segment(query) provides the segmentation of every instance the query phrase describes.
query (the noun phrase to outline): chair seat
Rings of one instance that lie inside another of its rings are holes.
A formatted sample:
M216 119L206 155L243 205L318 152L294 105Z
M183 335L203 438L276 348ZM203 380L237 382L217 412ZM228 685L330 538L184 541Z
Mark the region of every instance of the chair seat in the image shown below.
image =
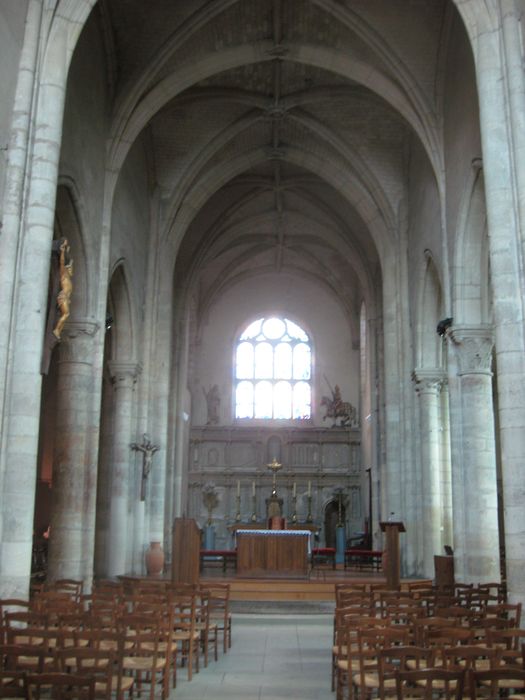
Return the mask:
M348 670L348 663L347 659L341 659L337 661L337 665L340 670L347 672ZM354 659L351 662L351 671L354 672L359 671L359 661Z
M186 641L190 639L190 632L182 630L177 630L172 633L172 639L175 641ZM200 638L200 631L195 631L193 634L193 640L196 641Z
M126 692L130 691L133 685L134 681L133 677L129 676L121 676L120 680L121 690L122 692ZM114 675L111 680L112 691L116 691L118 687L119 677Z
M379 688L380 683L378 674L373 672L367 672L369 673L364 673L363 678L364 685L366 688L375 689ZM384 681L383 685L387 688L395 688L395 679L391 678ZM353 681L356 686L360 686L362 682L361 676L359 673L355 673L353 677Z
M151 657L142 657L138 656L136 657L124 657L123 662L123 669L130 671L151 671L153 667L155 670L162 670L165 666L166 660L162 657L156 659L154 667L153 666Z

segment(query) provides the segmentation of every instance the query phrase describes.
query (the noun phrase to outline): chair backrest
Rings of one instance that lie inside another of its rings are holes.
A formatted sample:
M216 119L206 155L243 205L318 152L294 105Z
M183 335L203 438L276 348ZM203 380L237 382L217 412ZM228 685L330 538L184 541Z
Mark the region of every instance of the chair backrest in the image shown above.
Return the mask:
M486 630L487 641L489 645L518 651L521 649L522 640L525 640L525 629L512 627L508 629L494 629L490 628Z
M465 671L452 671L434 668L411 671L399 671L395 672L397 700L420 698L424 700L432 700L438 696L444 700L463 700L463 693L465 682Z
M493 617L505 620L508 624L508 626L516 627L520 627L522 607L521 601L515 604L501 603L487 605L484 612L487 620Z
M522 696L525 692L525 670L521 669L505 668L495 668L485 671L473 671L470 675L470 692L471 700L476 700L478 695L484 699L494 700L501 697L518 694Z
M410 645L404 646L388 647L384 649L380 649L378 653L379 683L378 693L380 700L384 700L387 695L391 696L391 689L389 684L398 671L417 670L433 667L435 663L435 649L420 647Z
M25 683L26 675L24 671L19 671L17 670L8 672L0 668L0 698L26 698L27 692Z
M55 658L58 672L73 673L78 676L93 676L95 680L95 697L104 700L111 700L113 674L116 669L117 654L114 650L86 647L71 647L67 649L59 649L55 651Z
M69 673L53 672L55 673L29 674L26 677L26 684L28 700L40 700L40 697L53 700L95 700L95 678L92 676L79 676Z
M440 648L440 654L442 658L444 668L451 670L457 669L474 670L487 670L487 666L491 666L497 662L498 658L498 652L496 649L484 646L470 645L462 645L458 646Z

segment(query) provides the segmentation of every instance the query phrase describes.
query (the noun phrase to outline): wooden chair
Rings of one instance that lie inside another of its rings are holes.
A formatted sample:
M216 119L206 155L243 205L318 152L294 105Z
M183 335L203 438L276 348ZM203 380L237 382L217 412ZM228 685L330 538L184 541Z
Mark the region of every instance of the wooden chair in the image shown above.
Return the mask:
M380 667L379 656L381 649L399 646L407 646L410 642L410 637L407 631L390 627L358 629L357 638L357 658L359 666L359 671L353 675L353 685L359 692L359 700L365 700L374 693L378 693L381 684L380 679ZM392 678L388 683L384 682L385 687L389 683L393 690L396 680Z
M470 676L470 694L471 700L475 700L479 697L485 700L496 700L503 697L507 698L525 694L525 670L521 669L497 668L483 671L473 671Z
M42 654L45 656L43 672L54 668L54 659L53 654L54 650L62 645L62 638L60 630L56 628L51 629L38 627L27 627L23 628L13 627L7 629L7 642L11 645L20 645L26 648L28 657L36 656L38 654Z
M187 664L188 681L192 681L193 671L199 673L199 655L200 633L196 626L196 594L190 595L179 595L171 597L170 602L173 629L172 636L172 641L177 644L178 652L182 665ZM173 682L176 686L176 675L174 675Z
M222 632L223 642L223 651L225 654L232 644L232 618L230 608L230 583L208 583L203 587L209 595L208 602L209 607L210 621L217 626L218 633Z
M442 648L440 652L444 668L450 670L459 670L463 669L468 671L475 670L488 670L499 662L498 652L496 649L484 646L468 645L461 645L456 647Z
M435 700L439 698L446 700L463 700L463 691L465 683L465 671L451 671L438 668L430 668L421 670L405 671L397 671L395 675L397 700L415 699L428 700Z
M64 673L72 673L78 676L95 677L95 697L101 700L111 700L112 691L115 690L116 698L121 698L122 694L119 681L121 676L117 675L113 682L117 656L114 651L97 649L88 647L71 647L67 649L59 649L55 651L55 658L58 671Z
M474 637L473 630L466 627L439 627L435 628L428 628L425 633L423 646L444 647L451 647L464 644L468 645L473 643Z
M211 619L210 609L210 599L211 595L207 589L201 589L196 599L196 628L200 634L200 644L204 657L204 667L208 667L209 649L210 643L213 643L214 655L214 660L218 661L218 625L216 621Z
M75 648L79 649L99 651L112 654L115 659L112 676L112 689L116 696L116 700L122 700L127 692L131 695L134 683L134 679L132 675L124 675L123 670L124 646L122 634L118 631L109 629L102 625L97 627L85 628L76 630L74 634L75 644ZM66 649L66 657L71 658L71 649Z
M486 606L484 613L485 613L485 619L489 619L494 617L505 620L508 624L509 627L519 627L521 620L522 605L520 601L518 604L500 603Z
M171 641L169 633L163 629L159 619L149 615L128 614L121 617L119 621L123 654L122 668L124 673L130 674L135 680L139 695L143 681L150 681L150 700L154 700L157 678L161 684L163 700L167 700L169 693L169 678ZM164 652L160 649L164 644Z
M370 616L356 615L354 609L340 608L336 608L334 616L334 628L332 648L331 683L331 687L332 693L336 688L336 681L338 670L338 662L341 660L340 670L342 674L347 674L350 667L348 660L348 653L347 644L354 644L357 651L357 630L360 625L365 626L365 619ZM358 665L355 665L350 671L358 671Z
M159 653L166 658L175 683L178 646L174 638L173 627L173 611L164 587L157 587L156 592L149 591L146 593L136 593L126 597L126 605L131 609L132 614L143 615L149 615L156 619L160 625L161 631L165 638L159 645Z
M379 681L378 696L380 700L396 695L395 674L399 671L420 670L434 667L435 663L435 649L411 646L404 646L388 647L384 649L380 649L378 653Z
M26 697L27 692L25 680L27 672L39 673L43 672L46 659L46 654L44 650L39 648L35 649L26 645L16 645L2 644L0 647L0 698L9 698Z
M76 602L80 601L83 591L83 581L68 578L64 578L55 581L47 586L47 590L54 591L58 593L64 593L72 597Z
M507 629L497 629L489 628L486 630L487 642L489 646L492 646L507 650L512 650L518 653L521 653L521 646L525 638L525 629L512 627Z
M17 670L7 672L0 668L0 698L7 700L18 698L27 698L26 681L26 676L25 672Z
M51 672L53 673L32 674L26 675L26 687L28 700L40 700L43 698L54 700L95 700L95 678L92 676L79 676L69 673Z
M31 602L27 600L14 598L8 598L4 599L0 599L0 623L4 625L5 617L6 612L30 612L31 608Z

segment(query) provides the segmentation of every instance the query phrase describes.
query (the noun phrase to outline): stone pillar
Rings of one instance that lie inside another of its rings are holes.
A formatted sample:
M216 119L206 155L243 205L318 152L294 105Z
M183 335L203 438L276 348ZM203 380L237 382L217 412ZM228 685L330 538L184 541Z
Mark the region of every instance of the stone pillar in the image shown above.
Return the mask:
M113 446L111 463L109 517L109 528L107 548L107 574L111 577L126 573L128 557L128 542L129 520L128 510L129 502L128 498L130 477L132 430L131 426L133 399L133 388L141 368L137 363L125 362L110 362L109 367L115 391L113 407Z
M84 519L87 496L86 489L97 487L87 480L89 452L87 442L91 429L90 420L92 400L93 368L93 338L98 328L97 324L87 321L73 322L66 324L59 348L59 367L57 389L57 412L52 490L51 535L49 545L49 579L68 578L81 579L88 568L92 568L93 550L87 551L84 545Z
M6 265L9 291L2 303L3 328L9 345L0 348L2 376L6 378L1 431L0 470L2 474L2 543L0 555L0 597L25 597L29 590L39 427L40 417L42 340L44 333L52 241L53 237L56 188L67 71L67 36L58 34L48 53L54 69L40 78L37 105L30 108L33 125L31 141L20 145L31 149L21 162L22 149L17 153L18 165L25 169L12 184L17 190L10 201L11 186L6 182L6 193L10 214L7 228L0 237L1 278ZM16 197L26 205L17 214L14 209ZM31 81L32 75L23 80L26 87ZM24 193L18 191L23 180Z
M464 498L459 512L455 498L454 531L455 556L467 582L500 581L499 560L499 541L497 503L497 485L491 363L493 342L491 330L487 327L463 327L453 327L448 334L457 355L461 414L462 452L459 463L454 465L453 469L461 472Z
M504 491L507 580L510 599L525 600L525 580L523 576L523 561L525 557L525 524L523 462L525 451L525 393L522 388L525 371L525 307L522 276L524 267L523 230L525 223L522 180L523 154L520 150L513 150L516 135L519 145L523 143L523 134L517 125L523 121L522 98L515 86L523 80L521 54L518 60L502 56L501 32L496 31L482 31L473 39L476 60L488 225L491 280L498 379L498 411ZM507 51L513 51L508 44L510 23L517 21L506 12L504 23Z
M441 457L440 412L439 408L441 387L444 379L444 371L437 369L418 369L414 371L413 378L416 383L416 392L419 402L420 428L420 453L421 461L422 485L420 498L422 510L423 575L430 578L434 578L434 555L442 553L442 530Z

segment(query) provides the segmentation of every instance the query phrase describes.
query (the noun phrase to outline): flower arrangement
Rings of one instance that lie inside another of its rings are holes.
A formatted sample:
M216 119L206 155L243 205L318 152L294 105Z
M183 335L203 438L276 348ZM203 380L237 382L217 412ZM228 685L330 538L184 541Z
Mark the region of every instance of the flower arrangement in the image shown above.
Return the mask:
M207 524L210 525L212 524L212 513L214 508L216 508L219 503L219 499L214 482L207 482L202 489L202 496L203 502L208 512L208 519Z

